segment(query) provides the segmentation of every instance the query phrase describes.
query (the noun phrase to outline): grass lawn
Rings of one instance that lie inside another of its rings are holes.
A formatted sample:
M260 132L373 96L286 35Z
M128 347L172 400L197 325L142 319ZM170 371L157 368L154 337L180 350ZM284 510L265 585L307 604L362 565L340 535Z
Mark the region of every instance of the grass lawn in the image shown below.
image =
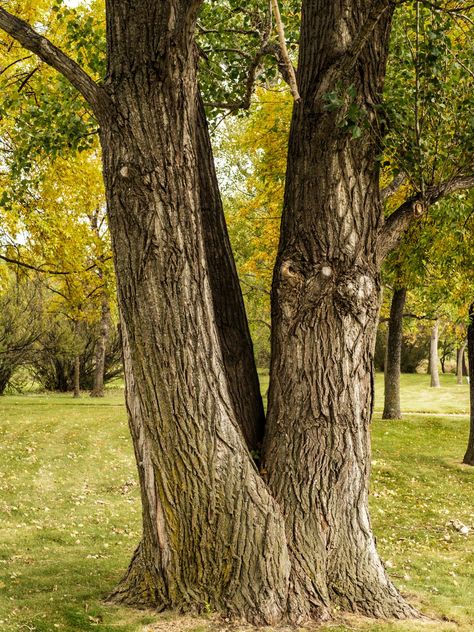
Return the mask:
M78 401L63 395L29 395L0 397L0 632L52 632L94 631L105 632L204 632L208 630L244 630L215 620L212 616L196 619L140 612L104 605L103 598L124 571L140 535L140 507L133 455L126 422L122 390L110 390L102 401L85 396ZM352 618L322 629L340 632L357 629L375 632L434 630L467 632L474 630L474 469L460 464L466 442L468 426L467 416L451 416L468 411L468 386L456 386L454 375L442 376L442 389L430 389L428 376L405 375L402 381L402 400L406 413L402 422L383 422L377 412L373 424L373 473L371 489L371 511L380 552L399 588L428 615L438 619L435 623L384 623ZM467 536L461 534L449 523L455 519L473 529ZM381 378L376 376L376 411L382 408Z

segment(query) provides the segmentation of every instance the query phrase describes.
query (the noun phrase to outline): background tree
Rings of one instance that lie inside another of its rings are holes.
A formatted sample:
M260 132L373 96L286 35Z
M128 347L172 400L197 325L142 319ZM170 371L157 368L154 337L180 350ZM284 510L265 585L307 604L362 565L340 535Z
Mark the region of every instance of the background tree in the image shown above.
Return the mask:
M35 351L35 344L40 336L43 323L43 293L37 281L30 281L23 275L7 274L0 292L0 395L4 394L6 388L19 368L32 362Z

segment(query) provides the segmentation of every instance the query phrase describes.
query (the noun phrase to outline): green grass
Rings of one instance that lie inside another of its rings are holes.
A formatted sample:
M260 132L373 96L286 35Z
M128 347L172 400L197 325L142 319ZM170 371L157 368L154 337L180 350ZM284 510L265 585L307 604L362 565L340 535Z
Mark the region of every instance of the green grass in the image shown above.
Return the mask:
M441 388L430 388L430 376L425 374L402 374L401 379L401 403L402 411L407 412L449 414L469 414L469 389L466 383L462 385L456 385L456 375L449 373L440 375ZM375 410L381 412L383 408L383 374L378 373L375 380Z
M440 374L440 388L430 388L430 376L425 374L402 374L401 379L401 404L403 412L447 414L469 414L469 389L466 383L460 385L456 385L456 376L452 374ZM375 412L383 412L383 373L377 373L375 377ZM263 395L267 393L269 382L268 370L260 370L259 374Z
M103 599L125 569L140 535L140 508L132 448L128 435L122 390L109 390L104 400L93 400L86 396L77 401L66 395L29 395L0 397L0 632L77 632L81 631L122 632L185 630L192 632L225 629L212 619L193 619L139 612L105 605ZM373 425L373 474L371 488L371 511L381 557L388 562L394 582L426 613L439 620L428 629L465 632L474 629L474 530L467 536L460 535L449 523L454 519L474 528L474 470L460 464L467 439L468 417L447 415L467 411L468 387L456 385L454 375L442 376L442 389L429 389L427 375L402 376L402 390L405 410L434 413L425 415L406 414L400 422L383 422L377 412ZM425 630L426 624L416 623L394 624L351 619L329 630L361 629L372 632ZM381 408L381 380L377 375L376 410Z

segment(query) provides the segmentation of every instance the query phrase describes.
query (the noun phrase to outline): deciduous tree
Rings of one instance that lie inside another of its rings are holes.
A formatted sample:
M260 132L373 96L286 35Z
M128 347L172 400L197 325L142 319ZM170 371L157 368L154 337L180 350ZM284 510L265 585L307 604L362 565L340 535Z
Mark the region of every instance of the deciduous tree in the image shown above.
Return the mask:
M223 284L215 276L229 274L231 286L236 273L228 254L219 200L203 205L216 191L198 93L194 33L200 1L107 1L107 77L99 85L70 58L20 20L0 8L0 27L63 74L83 95L99 122L109 218L114 254L125 361L127 405L141 483L143 510L143 539L114 598L135 605L189 609L206 605L255 622L299 621L310 616L325 618L334 606L375 616L400 617L417 616L391 583L378 556L368 514L369 425L372 408L372 354L379 307L381 262L416 215L445 194L464 186L470 178L464 173L419 189L384 221L379 191L379 154L384 125L379 113L394 5L386 1L357 0L348 4L318 0L303 0L298 75L299 96L293 111L281 235L272 288L272 359L269 407L261 473L257 471L247 447L261 430L257 406L245 417L236 404L235 393L250 393L224 347L227 335L217 312ZM212 243L225 261L213 267Z

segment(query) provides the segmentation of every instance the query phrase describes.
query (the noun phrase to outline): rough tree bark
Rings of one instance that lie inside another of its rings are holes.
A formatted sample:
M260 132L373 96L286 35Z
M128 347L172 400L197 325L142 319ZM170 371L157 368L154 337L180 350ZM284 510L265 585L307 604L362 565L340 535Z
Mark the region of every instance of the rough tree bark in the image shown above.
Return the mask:
M400 392L400 378L401 356L403 329L403 314L406 298L406 288L399 288L394 291L391 304L390 316L388 325L387 348L384 372L384 408L382 416L383 419L401 419Z
M430 386L436 388L440 387L438 362L439 364L438 351L439 325L439 321L435 321L432 329L430 341L429 369L431 378L430 382Z
M458 348L457 353L456 379L458 385L463 383L463 363L465 350L467 342L465 342Z
M197 134L196 139L199 167L200 208L204 235L204 246L205 250L217 329L233 407L248 446L254 453L260 450L265 428L265 416L251 338L241 290L228 235L215 169L206 117L202 100L198 94L197 113Z
M326 95L339 90L348 104L347 87L352 84L356 93L355 101L376 129L378 125L373 106L380 101L393 8L388 2L364 0L348 4L324 0L303 1L298 80L301 101L295 103L291 127L281 235L272 291L272 358L264 462L269 486L285 514L291 563L289 607L294 620L325 611L331 604L373 616L402 617L415 615L390 582L376 551L368 511L368 483L370 467L369 425L373 406L373 357L380 298L380 263L378 242L383 223L376 157L378 151L376 139L365 129L360 138L352 138L351 129L344 129L344 111L329 111Z
M156 4L150 0L134 3L107 1L108 63L107 91L115 108L101 128L110 231L112 235L124 345L129 416L139 470L144 510L143 538L127 574L113 597L130 604L189 610L207 606L258 622L272 622L281 618L286 606L288 563L283 521L277 506L255 468L244 441L233 406L216 320L208 258L203 237L199 152L196 147L197 100L196 61L193 32L199 2L170 1Z
M470 403L470 431L467 448L466 452L464 456L463 463L474 466L474 378L472 368L474 365L474 303L472 303L469 312L469 322L467 334L467 342L468 358L470 378L469 381Z

